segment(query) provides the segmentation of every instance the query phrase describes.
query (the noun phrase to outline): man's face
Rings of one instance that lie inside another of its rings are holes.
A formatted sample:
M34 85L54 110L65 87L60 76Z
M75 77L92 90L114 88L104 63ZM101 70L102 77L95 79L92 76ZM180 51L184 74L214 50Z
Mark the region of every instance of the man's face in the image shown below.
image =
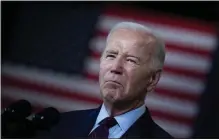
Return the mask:
M152 75L150 70L151 60L151 56L153 55L154 49L155 40L153 36L145 34L146 33L134 31L126 29L118 29L113 32L109 38L105 49L101 58L99 78L101 94L104 100L113 103L123 102L127 102L144 98L148 89L150 85Z

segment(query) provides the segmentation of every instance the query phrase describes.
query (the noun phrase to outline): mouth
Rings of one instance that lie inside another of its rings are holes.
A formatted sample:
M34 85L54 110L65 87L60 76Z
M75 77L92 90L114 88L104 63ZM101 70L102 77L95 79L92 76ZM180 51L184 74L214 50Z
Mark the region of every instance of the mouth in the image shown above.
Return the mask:
M114 83L122 86L122 84L116 81L108 80L110 81L106 81L106 83Z

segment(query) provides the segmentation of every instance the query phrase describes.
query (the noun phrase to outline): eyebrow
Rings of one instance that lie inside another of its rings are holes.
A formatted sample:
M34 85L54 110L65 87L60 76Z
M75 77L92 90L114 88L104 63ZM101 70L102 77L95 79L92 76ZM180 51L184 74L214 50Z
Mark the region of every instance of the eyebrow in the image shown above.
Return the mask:
M118 54L118 52L113 50L106 50L106 53L114 54ZM138 59L139 62L141 60L140 57L134 56L130 54L126 54L127 57L133 57L137 59Z
M129 54L125 55L128 57L133 57L137 59L139 60L137 61L140 61L140 57L134 56Z
M117 54L119 53L116 51L111 50L107 50L106 53Z

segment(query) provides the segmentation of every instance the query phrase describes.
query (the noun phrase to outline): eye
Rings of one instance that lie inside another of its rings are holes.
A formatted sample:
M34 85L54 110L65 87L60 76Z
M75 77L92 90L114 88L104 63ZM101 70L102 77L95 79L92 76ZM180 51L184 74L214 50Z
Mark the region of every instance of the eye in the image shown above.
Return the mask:
M107 54L106 57L107 58L115 58L115 55L111 54Z
M128 58L127 61L135 64L137 63L135 60Z

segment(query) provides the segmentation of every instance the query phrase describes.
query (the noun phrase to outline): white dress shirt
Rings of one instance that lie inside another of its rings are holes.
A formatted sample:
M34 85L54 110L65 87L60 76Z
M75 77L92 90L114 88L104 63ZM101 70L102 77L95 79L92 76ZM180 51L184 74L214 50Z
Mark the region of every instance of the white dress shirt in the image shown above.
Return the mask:
M144 113L146 109L145 110L145 105L142 105L142 106L133 110L118 116L114 117L118 123L118 124L109 129L109 134L108 138L120 138L130 127L133 123L135 123L138 118ZM108 117L109 117L109 115L104 105L105 104L103 104L97 118L94 126L90 133L100 125L98 123L102 121L104 119Z

